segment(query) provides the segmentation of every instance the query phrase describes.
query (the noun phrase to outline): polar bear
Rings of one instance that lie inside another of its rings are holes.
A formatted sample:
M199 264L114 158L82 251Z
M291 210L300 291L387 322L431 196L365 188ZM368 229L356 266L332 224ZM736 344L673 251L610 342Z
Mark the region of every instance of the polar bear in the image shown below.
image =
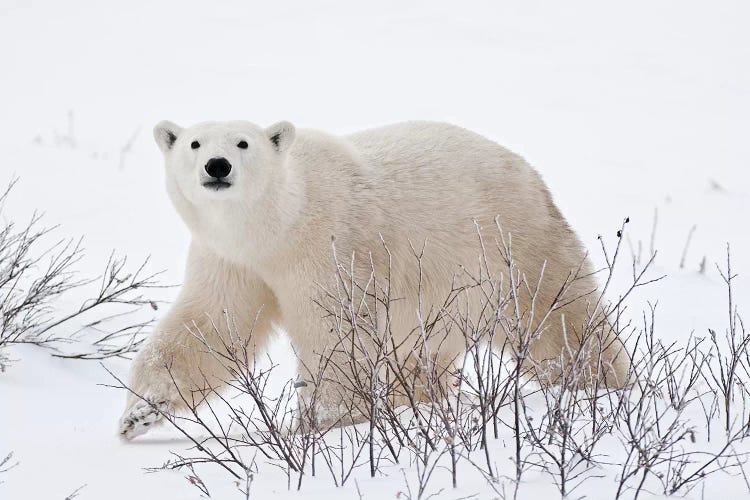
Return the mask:
M275 325L287 331L301 366L316 366L332 331L314 298L333 275L332 237L341 256L360 255L381 274L390 271L400 299L393 304L390 322L395 337L414 329L418 307L437 306L446 298L459 270L476 268L478 260L477 227L495 227L495 222L511 236L515 267L533 284L538 281L537 307L551 305L561 285L576 268L581 277L571 285L570 295L585 296L598 288L582 245L561 214L538 173L520 157L488 139L458 126L429 122L405 122L339 137L315 130L298 130L287 121L264 128L246 121L208 122L184 128L165 120L156 125L153 135L165 158L167 193L192 235L184 282L178 297L132 365L129 387L142 398L129 394L119 430L126 440L143 433L160 418L161 411L179 411L183 405L175 387L196 388L221 369L187 327L197 328L208 336L222 334L213 322L229 310L239 332L252 331L256 347L262 349ZM546 327L531 347L531 358L539 361L559 359L569 341L564 325L572 332L591 319L591 301L577 300L552 312ZM599 366L605 366L607 385L623 384L629 364L620 342L609 333ZM341 415L339 391L324 391L317 402L326 424ZM466 349L463 337L454 335L442 340L437 356L447 364ZM415 247L424 246L423 281L416 279L414 261ZM527 318L531 305L527 295L520 294L522 314Z

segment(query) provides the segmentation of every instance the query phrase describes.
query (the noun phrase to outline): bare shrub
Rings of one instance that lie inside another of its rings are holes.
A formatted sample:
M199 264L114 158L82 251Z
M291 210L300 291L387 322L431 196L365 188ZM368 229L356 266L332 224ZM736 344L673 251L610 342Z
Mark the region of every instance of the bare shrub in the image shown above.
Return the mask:
M156 303L145 298L142 293L157 286L156 279L158 275L145 273L146 261L133 271L128 270L127 260L111 255L100 278L82 278L76 269L84 254L80 240L60 240L50 243L55 228L47 228L41 225L41 215L35 213L25 225L18 226L12 220L0 226L0 370L4 370L12 360L6 349L14 345L28 344L49 348L56 356L80 359L102 359L112 357L126 357L137 350L152 320L133 322L127 317L145 306L156 309ZM101 279L98 291L72 311L61 310L58 304L74 291L90 288ZM97 315L96 319L86 322L81 329L62 333L60 327ZM0 197L0 216L10 192L15 184L15 179ZM86 340L81 337L82 331L87 333ZM90 332L96 332L97 336L91 339Z
M4 458L0 459L0 474L3 474L7 472L18 465L18 462L13 462L13 452L9 452ZM4 481L0 480L1 485Z
M725 432L730 433L733 426L732 417L732 405L737 394L738 386L743 384L741 396L744 403L748 388L740 377L740 367L747 376L748 372L748 343L750 343L750 335L746 334L742 320L734 302L732 281L736 276L732 274L730 251L729 245L727 245L726 267L724 271L717 265L717 270L725 284L727 291L728 317L728 326L722 343L715 330L710 328L709 332L717 363L708 365L710 375L713 379L714 386L718 388L723 401ZM744 406L742 414L746 414Z

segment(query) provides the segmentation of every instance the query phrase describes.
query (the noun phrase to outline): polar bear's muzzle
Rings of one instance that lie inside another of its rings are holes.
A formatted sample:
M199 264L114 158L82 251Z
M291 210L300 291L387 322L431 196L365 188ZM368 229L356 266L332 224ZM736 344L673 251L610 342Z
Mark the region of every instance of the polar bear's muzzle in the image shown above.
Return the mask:
M206 164L204 168L209 177L203 184L203 186L212 189L219 190L227 188L231 186L231 183L226 180L232 169L230 162L226 158L220 157L216 157L210 159Z

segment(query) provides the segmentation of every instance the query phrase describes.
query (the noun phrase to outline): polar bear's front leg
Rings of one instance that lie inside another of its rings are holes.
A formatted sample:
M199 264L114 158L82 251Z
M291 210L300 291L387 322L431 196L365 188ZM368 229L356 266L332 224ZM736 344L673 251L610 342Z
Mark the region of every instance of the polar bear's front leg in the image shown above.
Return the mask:
M165 413L169 413L182 409L183 406L178 387L187 388L192 386L184 380L188 372L185 368L183 360L184 355L170 348L170 344L179 342L177 333L168 329L160 329L138 354L132 365L128 385L128 393L124 412L121 418L118 431L121 437L128 440L145 433L154 425L160 423ZM168 325L178 322L168 317L160 323Z
M159 321L150 339L137 355L131 367L125 411L120 419L118 432L124 439L130 439L146 432L162 420L164 415L185 409L187 401L202 401L204 396L226 384L230 375L219 352L226 353L236 340L244 343L252 334L252 344L263 349L279 315L275 296L261 279L249 270L234 265L193 245L188 262L185 282L178 298L165 317ZM230 321L225 320L227 314Z

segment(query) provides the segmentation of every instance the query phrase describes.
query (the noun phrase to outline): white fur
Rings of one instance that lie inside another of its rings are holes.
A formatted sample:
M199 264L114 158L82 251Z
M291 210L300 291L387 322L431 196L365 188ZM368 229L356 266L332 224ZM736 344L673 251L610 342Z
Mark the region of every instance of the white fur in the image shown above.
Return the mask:
M584 249L553 203L541 178L523 159L484 137L449 124L422 122L402 123L340 137L313 130L296 130L286 121L265 129L248 122L203 123L184 129L170 122L160 122L153 133L166 158L167 192L193 235L183 288L176 303L160 322L153 337L132 365L131 387L137 392L168 401L173 409L181 407L163 366L169 365L178 384L193 388L203 376L216 376L220 368L212 358L202 353L185 326L194 324L210 335L210 317L218 321L226 309L247 332L262 307L253 341L262 349L275 323L285 328L302 363L316 365L316 355L330 342L329 325L312 299L320 293L315 283L329 283L333 275L331 240L334 236L340 256L359 255L368 267L370 252L378 272L384 273L387 262L380 235L393 256L393 286L405 300L396 302L391 317L396 335L414 328L418 279L411 244L420 248L424 242L424 308L442 303L460 266L476 270L479 254L474 219L488 231L488 240L494 240L496 215L504 231L511 232L516 265L534 284L546 260L545 275L539 295L539 303L550 304L562 281L585 260ZM218 191L204 187L206 161L220 155L231 162L230 188ZM563 350L562 329L553 325L534 346L533 355L538 360L558 358ZM565 308L565 323L579 327L586 321L586 300ZM456 335L441 345L441 359L451 360L464 349L463 339ZM578 281L571 293L585 293L597 287L593 277ZM334 396L320 410L333 417L337 412ZM137 401L130 396L124 419L130 418ZM618 378L626 366L611 356ZM559 326L561 318L554 314L549 324ZM124 427L120 428L125 438L134 435ZM198 149L190 148L193 141L201 143ZM244 139L248 149L236 147Z

